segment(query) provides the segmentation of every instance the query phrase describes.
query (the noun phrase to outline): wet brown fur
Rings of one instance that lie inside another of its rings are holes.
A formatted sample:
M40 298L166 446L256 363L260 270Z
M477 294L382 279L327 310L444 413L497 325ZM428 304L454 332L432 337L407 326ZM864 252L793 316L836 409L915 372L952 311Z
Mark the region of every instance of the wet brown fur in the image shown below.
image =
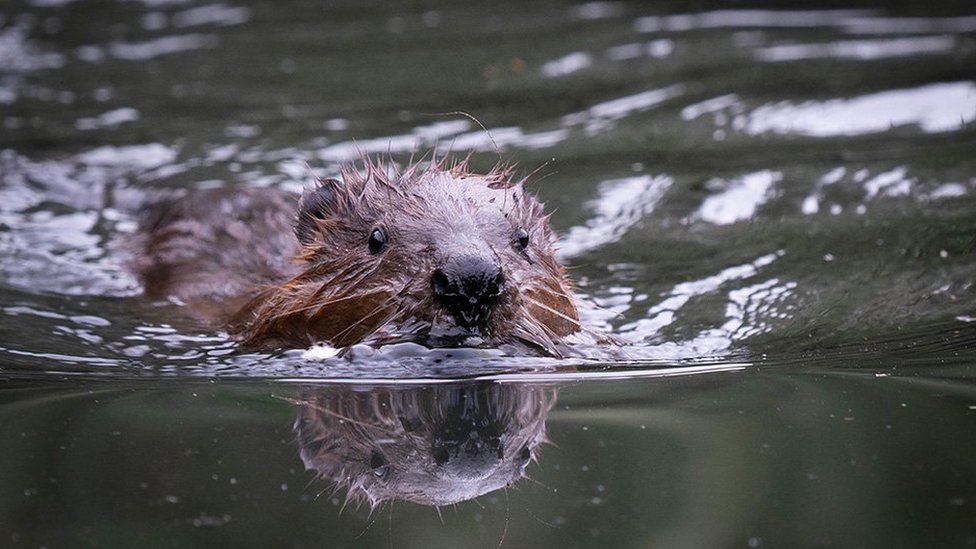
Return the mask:
M470 173L467 160L412 163L401 170L392 164L366 158L362 166L342 166L342 181L325 180L304 194L296 209L286 193L269 189L199 191L159 204L143 221L136 265L149 295L174 295L204 315L224 322L230 332L247 345L305 345L323 341L339 348L360 342L375 344L432 338L437 327L450 326L450 318L437 303L430 288L430 275L450 254L474 248L493 254L503 269L508 283L479 334L488 345L521 344L552 355L560 355L561 339L581 329L570 282L554 257L554 238L541 204L523 190L523 180L514 180L511 168L499 166L485 174ZM383 252L372 256L367 245L370 232L378 226L388 233L389 245ZM521 227L530 233L530 244L525 251L514 245L514 232ZM291 232L295 224L301 240Z

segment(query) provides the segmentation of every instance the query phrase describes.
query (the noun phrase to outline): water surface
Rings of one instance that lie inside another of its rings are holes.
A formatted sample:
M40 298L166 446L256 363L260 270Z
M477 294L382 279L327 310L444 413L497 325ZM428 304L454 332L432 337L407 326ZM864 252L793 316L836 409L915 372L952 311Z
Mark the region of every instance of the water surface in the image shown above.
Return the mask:
M896 7L866 2L844 7L697 4L557 3L496 5L334 4L177 0L30 0L0 6L0 384L0 540L25 546L108 545L372 545L909 546L975 545L976 323L976 13L965 1ZM119 258L140 204L174 188L275 187L297 190L365 152L405 158L433 147L472 157L485 170L500 159L518 164L549 209L592 325L626 341L626 360L596 356L558 361L483 351L431 352L409 346L331 358L303 350L262 353L238 349L225 335L185 318L175 304L148 301Z

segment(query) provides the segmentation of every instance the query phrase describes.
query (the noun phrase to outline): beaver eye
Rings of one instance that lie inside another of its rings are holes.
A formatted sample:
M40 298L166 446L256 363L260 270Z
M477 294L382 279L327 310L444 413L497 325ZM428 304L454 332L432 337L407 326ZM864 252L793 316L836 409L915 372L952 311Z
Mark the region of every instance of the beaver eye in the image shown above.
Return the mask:
M378 451L374 450L371 455L370 466L374 475L379 478L383 478L388 474L390 467L389 463L386 460Z
M515 231L514 237L515 241L519 248L524 249L528 247L529 241L529 233L524 228L520 228Z
M370 253L375 255L383 251L387 245L387 237L384 231L380 228L376 228L371 232L368 244Z

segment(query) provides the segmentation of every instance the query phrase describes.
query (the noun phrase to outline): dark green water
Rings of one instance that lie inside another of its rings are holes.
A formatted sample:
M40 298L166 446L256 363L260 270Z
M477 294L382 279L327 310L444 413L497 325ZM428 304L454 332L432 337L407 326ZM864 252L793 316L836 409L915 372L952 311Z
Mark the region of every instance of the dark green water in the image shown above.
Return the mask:
M0 10L0 546L388 546L933 547L976 546L976 9L966 2L792 6L789 12L764 3L443 4L223 2L187 0L13 0ZM407 347L326 360L298 351L264 354L238 350L225 336L192 323L172 304L150 302L119 262L118 245L133 228L133 211L156 192L183 187L278 186L296 189L363 151L405 157L437 145L487 168L501 157L537 173L532 186L547 204L583 301L594 304L585 320L624 339L629 361L536 359L481 352L436 353Z

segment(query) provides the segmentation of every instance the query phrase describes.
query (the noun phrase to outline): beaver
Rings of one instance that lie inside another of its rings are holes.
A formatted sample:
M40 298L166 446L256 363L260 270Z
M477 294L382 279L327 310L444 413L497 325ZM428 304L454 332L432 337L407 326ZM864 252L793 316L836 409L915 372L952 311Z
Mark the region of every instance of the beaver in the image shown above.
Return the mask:
M340 179L322 179L300 196L271 188L196 190L162 200L149 208L140 222L133 264L148 296L177 298L198 317L217 323L246 346L279 347L325 343L338 349L362 342L373 346L405 341L419 342L429 346L478 345L497 347L512 345L552 356L563 355L565 338L582 330L571 282L554 255L555 237L541 203L524 189L525 178L515 178L512 166L499 165L483 174L472 173L467 159L412 162L402 167L388 160L365 158L359 163L340 166Z
M537 457L539 447L546 442L545 421L556 400L556 389L545 385L478 381L420 387L370 386L311 386L302 390L293 403L297 405L294 425L301 458L306 468L345 492L347 501L375 506L386 501L403 500L425 505L439 506L461 502L513 484L524 476L526 467Z

